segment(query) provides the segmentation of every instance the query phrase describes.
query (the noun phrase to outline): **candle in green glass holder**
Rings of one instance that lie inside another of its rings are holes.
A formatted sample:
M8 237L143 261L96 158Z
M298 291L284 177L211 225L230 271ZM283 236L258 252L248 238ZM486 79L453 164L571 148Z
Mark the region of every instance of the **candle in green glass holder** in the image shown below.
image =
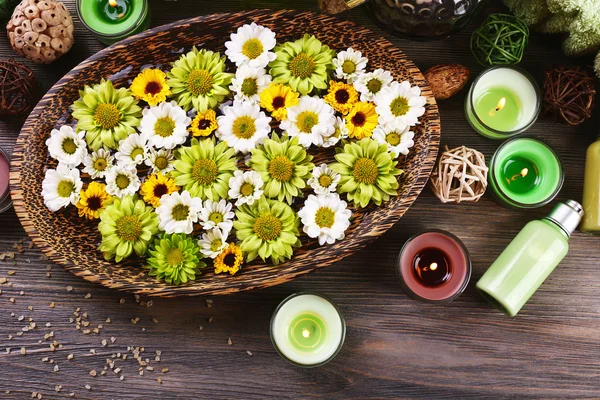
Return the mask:
M488 126L499 131L509 131L515 128L519 122L521 111L521 107L518 99L514 93L507 88L499 87L492 87L484 91L479 98L475 99L475 111L482 121Z

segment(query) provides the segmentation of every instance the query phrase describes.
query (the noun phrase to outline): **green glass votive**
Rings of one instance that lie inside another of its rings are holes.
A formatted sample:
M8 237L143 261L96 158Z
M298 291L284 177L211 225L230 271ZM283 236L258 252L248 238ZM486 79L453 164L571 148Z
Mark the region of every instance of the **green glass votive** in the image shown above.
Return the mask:
M137 33L141 32L149 27L150 23L150 12L148 0L77 0L77 12L80 19L85 26L103 43L109 45Z
M559 156L548 145L541 141L530 137L522 137L508 140L497 149L490 162L490 171L488 178L490 186L496 199L505 206L517 208L536 208L547 204L554 199L562 187L564 180L564 171Z
M537 119L540 109L540 90L533 78L524 71L514 67L502 66L497 66L486 69L473 83L465 100L465 111L467 119L475 131L485 137L496 139L505 139L523 132L529 128Z

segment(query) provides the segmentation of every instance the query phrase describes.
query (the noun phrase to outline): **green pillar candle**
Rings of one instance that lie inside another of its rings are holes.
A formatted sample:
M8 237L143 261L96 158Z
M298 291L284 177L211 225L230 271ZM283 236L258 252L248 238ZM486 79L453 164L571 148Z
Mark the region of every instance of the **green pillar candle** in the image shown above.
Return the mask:
M305 313L299 315L292 320L289 329L289 341L298 351L314 351L327 342L327 330L326 325L321 316L313 313Z

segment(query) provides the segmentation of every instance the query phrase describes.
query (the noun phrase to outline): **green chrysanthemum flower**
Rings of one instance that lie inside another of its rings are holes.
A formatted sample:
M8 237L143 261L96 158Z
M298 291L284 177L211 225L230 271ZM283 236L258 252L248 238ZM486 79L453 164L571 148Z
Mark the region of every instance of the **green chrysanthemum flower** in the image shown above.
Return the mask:
M244 204L239 207L236 212L237 219L234 223L237 239L241 241L240 247L243 253L247 255L247 261L251 261L259 255L265 262L269 257L275 266L292 256L294 247L301 247L298 237L299 218L290 206L282 202L268 199L262 197L251 205Z
M96 150L104 146L114 149L118 148L119 141L124 139L130 134L135 132L135 127L139 125L142 110L128 89L124 88L115 89L111 81L102 80L99 84L84 87L79 93L81 98L72 104L72 115L77 121L76 131L86 131L86 140L88 145L92 150Z
M277 58L269 64L270 70L274 83L288 84L293 90L305 95L309 94L314 88L321 89L326 89L330 73L334 68L332 60L336 53L326 45L323 44L314 36L306 34L302 38L292 42L287 42L275 47L275 51Z
M404 172L396 168L397 162L387 150L387 146L367 137L359 141L345 144L342 149L338 149L338 153L334 156L338 162L330 165L330 169L342 175L337 189L338 193L347 193L348 201L354 201L354 205L358 207L366 207L371 200L378 206L384 201L389 200L390 196L396 196L399 185L396 176Z
M143 256L146 252L153 235L158 234L158 217L151 206L146 206L143 200L138 200L137 195L133 196L126 196L120 199L118 198L101 213L100 217L101 221L98 226L99 230L102 235L102 241L98 249L103 252L106 260L110 260L114 257L116 262L119 262L130 255L134 250L138 256Z
M310 178L314 165L311 161L313 157L309 155L304 147L298 144L298 137L288 139L287 135L280 137L274 133L271 139L265 139L262 145L252 150L252 155L248 164L251 168L260 173L261 177L265 183L264 190L265 197L276 198L280 201L285 200L291 205L294 196L298 196L302 189L306 187L306 180Z
M229 180L237 169L236 161L233 148L229 148L226 142L220 142L216 146L212 138L198 140L194 138L191 142L191 146L177 149L173 165L175 169L170 172L170 176L174 178L176 185L184 188L194 197L198 197L203 200L208 199L215 201L226 198L229 188Z
M204 112L210 108L214 108L230 94L229 88L233 74L225 72L225 57L217 53L207 50L198 50L194 47L191 51L184 55L174 63L172 69L167 74L169 86L178 104L187 111L194 107L200 112Z
M201 261L201 256L200 251L194 239L184 234L165 234L160 239L156 239L148 252L149 256L146 260L148 264L147 266L150 270L149 275L165 281L170 284L178 285L196 279L201 273L198 269L206 267L205 263Z

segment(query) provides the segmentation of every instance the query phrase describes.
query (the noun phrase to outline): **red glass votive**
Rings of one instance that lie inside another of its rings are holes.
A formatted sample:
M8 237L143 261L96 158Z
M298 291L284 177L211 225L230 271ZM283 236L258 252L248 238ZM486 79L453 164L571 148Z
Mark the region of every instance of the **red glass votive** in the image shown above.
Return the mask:
M448 232L441 230L429 230L413 236L404 244L398 257L396 269L397 276L404 290L411 296L417 299L433 302L444 302L451 301L460 296L467 286L471 276L472 268L471 261L468 251L462 242L455 236Z

